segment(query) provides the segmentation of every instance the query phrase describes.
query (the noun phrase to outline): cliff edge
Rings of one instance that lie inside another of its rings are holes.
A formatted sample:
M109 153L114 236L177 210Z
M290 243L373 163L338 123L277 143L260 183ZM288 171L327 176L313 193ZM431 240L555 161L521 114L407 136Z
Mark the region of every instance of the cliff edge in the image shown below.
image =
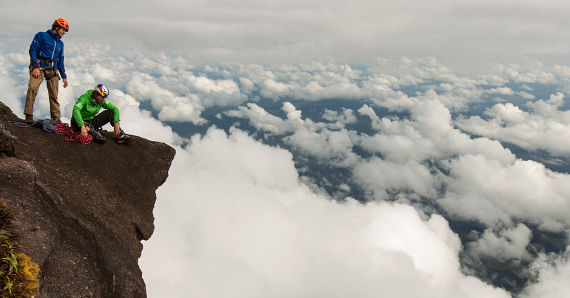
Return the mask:
M142 250L141 240L150 239L154 229L153 210L156 198L155 190L165 182L175 151L172 147L135 136L136 142L125 144L118 144L113 141L111 132L102 132L109 140L104 144L92 143L88 145L65 141L63 136L53 133L48 133L34 126L20 127L14 122L21 121L0 101L0 198L13 212L18 221L14 222L14 232L19 236L18 243L28 248L25 252L40 268L40 297L146 297L146 289L138 263Z

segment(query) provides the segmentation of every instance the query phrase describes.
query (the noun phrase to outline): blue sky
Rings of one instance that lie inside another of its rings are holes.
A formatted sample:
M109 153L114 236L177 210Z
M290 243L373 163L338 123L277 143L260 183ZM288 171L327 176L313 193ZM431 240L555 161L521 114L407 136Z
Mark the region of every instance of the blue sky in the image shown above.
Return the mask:
M523 297L557 297L569 291L568 248L553 255L534 252L533 233L570 234L570 174L549 169L552 164L567 164L570 157L570 114L567 101L570 76L567 60L569 21L565 14L570 4L563 1L407 1L152 1L96 3L15 1L2 3L0 23L11 30L0 31L0 85L5 103L21 116L27 83L28 47L35 32L46 30L57 16L69 20L71 31L64 37L69 88L59 88L63 120L69 120L74 99L100 82L111 89L109 100L121 108L122 125L127 132L174 146L178 151L167 182L157 192L155 234L145 245L140 263L150 297L376 297L380 294L402 297L511 297L509 293L461 271L460 253L474 260L489 258L503 262L527 262L541 275L537 283L524 290ZM300 158L350 172L339 184L317 182L308 169L295 163ZM482 228L464 241L448 226L451 218L478 223ZM302 110L306 103L350 101L351 109L326 104L318 116ZM48 116L47 92L42 85L35 107L36 119ZM187 136L173 128L184 125L202 128L204 135ZM342 204L333 199L345 197L356 185L367 197L349 198ZM226 131L214 125L216 121L236 124ZM284 148L263 142L278 139ZM353 128L364 123L367 134ZM522 158L512 145L529 154ZM527 158L539 151L541 158ZM29 10L40 4L45 10Z

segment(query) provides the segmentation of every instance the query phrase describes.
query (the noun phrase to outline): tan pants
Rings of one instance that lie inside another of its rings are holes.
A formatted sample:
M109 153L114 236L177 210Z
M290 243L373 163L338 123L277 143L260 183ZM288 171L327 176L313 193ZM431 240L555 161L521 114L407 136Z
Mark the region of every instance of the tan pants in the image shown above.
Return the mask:
M52 119L59 119L61 115L60 114L60 106L58 100L58 96L59 76L57 71L40 70L40 77L37 79L30 75L27 93L26 97L24 113L27 115L33 115L33 107L40 85L44 79L46 79L50 105L50 113Z

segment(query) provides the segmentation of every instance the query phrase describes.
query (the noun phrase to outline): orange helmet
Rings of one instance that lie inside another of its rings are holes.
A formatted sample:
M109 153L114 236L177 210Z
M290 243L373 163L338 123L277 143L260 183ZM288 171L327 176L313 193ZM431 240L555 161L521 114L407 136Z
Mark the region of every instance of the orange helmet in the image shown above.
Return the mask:
M68 31L69 31L69 26L68 22L64 19L62 18L58 18L57 20L56 18L56 23L60 26Z

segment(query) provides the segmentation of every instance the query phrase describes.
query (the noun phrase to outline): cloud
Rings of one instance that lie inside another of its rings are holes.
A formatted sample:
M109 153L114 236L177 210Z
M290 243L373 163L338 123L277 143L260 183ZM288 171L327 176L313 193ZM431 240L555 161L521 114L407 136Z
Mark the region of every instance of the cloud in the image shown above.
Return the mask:
M340 163L346 165L354 162L356 157L352 151L353 144L351 140L351 135L355 134L346 130L332 131L325 128L317 132L309 130L302 129L295 131L293 135L285 137L285 141L293 146L294 149L300 150L309 156L327 160L333 163L329 165L337 164L332 160L338 159Z
M139 7L120 2L109 2L105 0L97 5L89 3L60 8L56 14L67 18L72 28L64 39L71 42L88 42L96 40L147 48L156 51L175 51L196 63L211 61L235 61L249 63L281 64L286 63L310 63L315 60L328 61L363 61L382 53L386 55L424 55L442 57L460 67L475 69L492 57L496 61L515 59L523 61L530 56L541 56L553 61L564 61L569 45L558 37L568 35L568 20L559 13L569 6L566 2L558 0L540 4L510 0L502 3L484 1L476 4L445 0L439 0L429 5L413 0L401 1L397 3L367 0L330 2L321 0L308 2L296 1L274 1L265 4L258 1L190 3L174 0L162 1L159 6L155 1L142 0ZM0 14L1 25L11 26L12 30L2 33L2 40L29 41L36 32L48 28L55 17L23 13L28 7L26 3L5 3ZM100 5L114 8L103 16L77 18L83 11L95 11ZM542 79L539 74L535 79L515 69L510 74L521 81ZM48 1L45 6L52 7L56 2Z
M534 264L535 269L538 270L538 283L529 286L520 297L534 297L557 298L565 297L570 290L570 287L566 281L570 278L570 264L568 261L570 247L567 247L565 255L561 257L555 257L544 255L541 256Z
M505 165L498 161L489 159L480 155L465 155L449 163L450 176L447 182L447 194L439 203L449 212L467 219L473 219L492 227L500 223L511 224L514 219L521 220L526 220L533 223L540 224L547 218L562 223L566 228L570 223L568 219L570 191L570 175L550 171L541 164L533 161L516 160L514 163Z
M158 116L161 121L188 122L187 121L193 118L192 122L195 124L202 124L206 123L206 120L199 117L195 114L199 114L191 103L191 101L186 98L175 97L172 103L165 107L159 112Z
M340 204L312 192L300 183L289 152L263 145L237 130L228 135L218 129L212 129L203 137L195 137L186 149L179 148L168 180L157 192L158 198L155 210L156 230L150 241L144 243L143 255L140 261L149 296L254 297L296 297L308 295L318 297L375 297L380 292L390 296L409 297L426 296L449 297L510 297L504 291L496 289L460 272L458 258L460 242L441 216L433 215L424 220L413 208L404 205L383 203L362 204L352 200ZM156 258L168 250L169 258Z
M354 168L354 177L364 188L373 191L374 198L384 200L388 199L388 191L395 190L408 190L420 195L432 197L434 196L436 182L428 169L423 165L417 162L412 161L401 164L382 160L378 158L374 158L369 161L361 163Z
M288 122L276 116L269 114L265 110L254 103L247 103L247 107L242 106L238 107L238 110L233 110L225 112L224 114L231 117L244 118L248 119L253 126L260 130L267 131L278 134L282 134L290 130L290 126Z
M69 88L59 90L62 113L69 118L74 100L97 83L104 83L112 90L109 100L121 108L121 124L127 133L174 145L178 152L167 183L158 190L156 233L146 245L141 265L151 294L163 296L166 287L172 297L199 296L371 296L381 292L397 296L478 297L509 296L477 279L460 274L459 257L530 261L537 256L526 254L526 247L540 247L529 231L563 233L569 231L568 172L554 172L538 161L525 160L502 145L506 142L550 152L552 164L564 169L567 163L563 137L569 121L565 99L570 72L566 66L525 63L520 65L501 64L484 76L459 74L438 58L407 56L398 58L380 57L354 63L326 60L277 64L261 63L274 49L293 56L296 46L282 44L254 49L261 58L252 63L215 61L197 65L184 57L201 49L186 47L184 51L160 51L101 43L83 43L66 37ZM11 107L21 108L28 78L26 48L15 48L4 39L0 44L0 84ZM435 209L457 221L475 222L483 231L471 234L469 243L462 243ZM212 127L203 135L181 136L164 122L174 121ZM214 58L235 53L252 53L245 42L233 37L243 48L208 48ZM223 126L229 132L214 128L218 123L229 124L234 117L248 121L247 132ZM44 86L36 104L36 116L50 115ZM152 20L176 31L176 19L166 21L158 17ZM542 81L559 90L548 98ZM198 20L190 21L211 32L218 30ZM264 11L278 4L264 2L258 10ZM271 139L284 149L260 144ZM171 32L159 37L165 42L177 35ZM316 50L318 43L305 42L304 46ZM477 8L486 11L491 4L482 3ZM174 256L164 262L163 251Z
M132 94L140 100L150 100L154 109L159 111L159 118L164 121L191 121L195 124L202 124L206 122L200 115L204 108L198 96L192 94L188 97L183 97L177 96L170 91L159 86L157 82L150 76L142 73L135 73L126 86L127 91Z
M340 127L344 127L344 125L348 124L352 124L357 122L357 119L353 112L353 110L349 109L343 108L342 113L339 113L339 112L326 109L322 116L325 119L329 121L338 123Z
M523 260L527 260L531 257L526 247L529 245L532 235L531 230L523 224L518 224L517 226L511 229L502 230L496 235L492 229L486 229L477 241L469 243L468 249L470 254L478 256L489 256L502 261L512 259Z
M28 86L23 86L17 81L12 78L8 70L11 66L7 60L16 58L22 56L16 55L11 55L7 57L0 56L0 90L3 90L3 95L0 100L6 105L11 108L13 112L20 118L24 118L23 112L24 110L24 102L20 100L20 94L25 94Z
M249 98L246 95L242 94L238 84L232 80L213 80L203 76L196 77L191 73L187 73L179 77L178 78L179 73L172 76L172 81L174 82L188 87L190 92L197 94L202 97L201 102L205 107L218 106L233 106L238 105L244 102Z
M296 109L294 105L289 102L285 102L283 105L282 110L286 112L287 112L287 118L290 120L297 120L302 123L303 121L301 117L302 111Z
M570 156L570 112L561 110L564 96L561 92L550 96L548 100L539 100L535 102L529 102L525 105L532 111L527 112L516 106L511 103L497 104L484 113L491 118L489 120L485 120L479 116L473 116L469 118L457 121L457 125L462 129L468 132L515 144L529 150L545 150L556 156L561 156L566 157Z
M127 134L131 134L143 137L153 141L162 142L172 145L181 145L187 141L182 138L168 126L151 116L150 112L144 110L140 110L137 106L131 105L120 107L121 119L121 126Z
M468 154L483 154L488 157L506 162L513 162L515 157L510 151L504 149L500 143L486 138L472 138L468 135L458 130L453 128L450 112L436 97L417 103L412 110L412 120L391 119L387 117L382 118L378 117L373 109L366 105L358 110L359 114L369 117L372 121L371 126L379 132L370 136L361 136L358 143L366 150L372 153L380 153L386 159L402 163L411 160L421 161L432 158L446 158L452 156Z
M513 65L500 65L499 69L503 71L506 75L508 79L516 82L529 83L552 83L555 79L555 75L544 71L535 69L531 70L522 70L520 65L515 64Z

